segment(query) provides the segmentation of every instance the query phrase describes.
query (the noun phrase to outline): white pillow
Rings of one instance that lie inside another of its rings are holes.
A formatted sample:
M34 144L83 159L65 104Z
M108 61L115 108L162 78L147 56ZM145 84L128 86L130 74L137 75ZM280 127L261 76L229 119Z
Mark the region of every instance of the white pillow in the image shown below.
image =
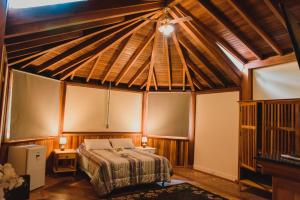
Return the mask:
M96 149L113 149L108 139L84 139L85 146L87 150Z
M121 138L119 139L109 139L113 148L117 148L132 149L136 147L134 145L131 138Z

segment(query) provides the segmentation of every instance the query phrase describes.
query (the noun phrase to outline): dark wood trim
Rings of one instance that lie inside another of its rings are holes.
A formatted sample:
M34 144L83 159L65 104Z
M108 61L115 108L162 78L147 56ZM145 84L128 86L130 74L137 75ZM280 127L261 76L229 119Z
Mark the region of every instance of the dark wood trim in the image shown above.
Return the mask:
M165 136L155 135L147 134L145 135L149 138L157 138L162 139L177 140L183 140L187 141L190 139L187 137L181 137L177 136L179 137L175 136Z
M149 93L148 91L144 91L143 94L142 112L142 134L143 136L147 134L147 121L148 109L148 105Z
M9 144L18 143L31 142L35 141L48 140L52 140L56 138L57 137L52 136L54 137L47 137L37 138L21 139L9 140L5 140L4 139L3 144Z
M270 57L266 59L262 60L258 60L252 61L244 65L244 67L251 69L252 68L258 68L267 67L280 64L286 63L294 61L296 61L295 53L294 52L281 56L276 56Z
M66 92L66 84L63 80L60 84L60 99L59 116L59 133L57 134L61 135L63 133L64 125L64 120L65 108Z
M188 137L189 141L188 150L189 151L188 156L188 164L192 166L194 163L194 154L195 146L194 148L195 140L195 132L196 108L196 94L195 92L191 92L191 97L189 113L189 130Z

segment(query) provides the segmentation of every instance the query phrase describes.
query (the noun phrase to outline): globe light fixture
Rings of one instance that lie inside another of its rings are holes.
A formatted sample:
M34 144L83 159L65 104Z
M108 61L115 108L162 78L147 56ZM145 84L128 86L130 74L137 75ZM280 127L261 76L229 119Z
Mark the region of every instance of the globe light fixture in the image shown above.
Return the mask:
M174 27L170 24L169 23L165 23L163 24L159 27L159 31L162 33L163 33L164 36L170 36L170 34L174 31Z

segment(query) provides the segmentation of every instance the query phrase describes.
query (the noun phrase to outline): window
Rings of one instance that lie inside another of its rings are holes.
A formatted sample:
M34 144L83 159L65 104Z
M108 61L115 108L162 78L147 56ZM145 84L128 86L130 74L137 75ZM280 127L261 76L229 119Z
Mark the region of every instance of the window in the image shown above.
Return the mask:
M71 2L84 1L86 0L10 0L9 3L9 7L14 9L23 8L35 7L42 6L52 5L59 4L67 3Z
M242 63L235 58L234 56L218 43L217 44L220 48L231 61L240 71L242 71L244 67L243 63Z

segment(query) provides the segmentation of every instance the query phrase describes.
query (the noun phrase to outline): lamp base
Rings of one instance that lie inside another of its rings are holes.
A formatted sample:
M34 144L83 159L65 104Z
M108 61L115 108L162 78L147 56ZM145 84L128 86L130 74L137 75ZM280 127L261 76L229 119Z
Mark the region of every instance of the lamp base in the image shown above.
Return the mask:
M64 145L60 145L60 150L62 151L66 150L65 149Z
M147 145L145 144L147 143L143 143L142 146L144 148L146 148Z

